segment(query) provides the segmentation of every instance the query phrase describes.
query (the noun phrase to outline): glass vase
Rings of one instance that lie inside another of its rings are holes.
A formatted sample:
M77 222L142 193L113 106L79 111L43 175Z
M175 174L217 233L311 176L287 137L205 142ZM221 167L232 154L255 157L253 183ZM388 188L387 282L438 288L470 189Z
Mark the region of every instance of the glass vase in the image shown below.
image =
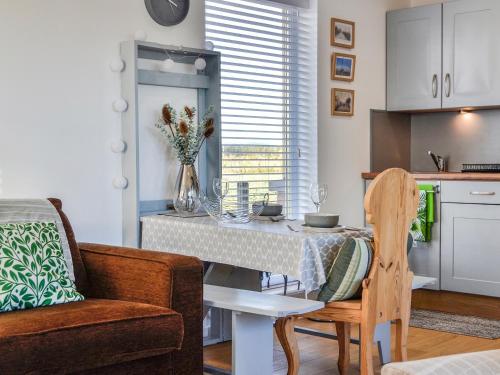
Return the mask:
M175 192L174 207L178 214L182 216L188 216L197 212L201 205L199 182L196 171L195 166L191 164L189 165L181 164L177 178L175 188Z

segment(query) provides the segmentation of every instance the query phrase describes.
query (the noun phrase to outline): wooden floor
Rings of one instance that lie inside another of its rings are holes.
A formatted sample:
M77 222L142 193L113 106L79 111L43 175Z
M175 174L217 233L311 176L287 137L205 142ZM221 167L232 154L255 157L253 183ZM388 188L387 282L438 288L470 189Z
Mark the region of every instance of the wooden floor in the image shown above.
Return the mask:
M433 310L458 314L463 315L468 315L491 319L500 320L500 298L491 297L442 291L418 290L413 292L412 297L412 307L415 308Z
M496 340L483 339L415 328L410 328L408 351L409 359L420 359L452 354L495 349L500 349L500 339ZM300 375L315 375L338 374L336 363L338 352L338 347L336 341L297 333L301 358ZM205 364L230 371L231 365L231 350L230 343L225 343L204 348ZM283 352L275 338L274 363L274 374L285 375L287 371L286 359ZM318 323L302 320L299 325L331 332L335 331L333 324L325 323ZM359 370L358 363L358 346L351 344L351 372L355 375ZM377 374L380 373L380 366L377 366ZM355 331L352 336L358 336Z

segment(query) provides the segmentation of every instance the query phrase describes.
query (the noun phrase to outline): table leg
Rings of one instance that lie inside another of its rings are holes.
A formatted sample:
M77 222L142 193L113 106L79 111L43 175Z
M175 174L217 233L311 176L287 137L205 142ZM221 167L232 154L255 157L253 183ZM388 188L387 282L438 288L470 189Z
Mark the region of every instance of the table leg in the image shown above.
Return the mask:
M233 312L232 315L232 375L271 375L273 371L273 320L271 317L245 313Z
M382 323L377 324L376 327L374 337L374 342L377 343L381 365L391 362L391 323L389 320L388 322Z

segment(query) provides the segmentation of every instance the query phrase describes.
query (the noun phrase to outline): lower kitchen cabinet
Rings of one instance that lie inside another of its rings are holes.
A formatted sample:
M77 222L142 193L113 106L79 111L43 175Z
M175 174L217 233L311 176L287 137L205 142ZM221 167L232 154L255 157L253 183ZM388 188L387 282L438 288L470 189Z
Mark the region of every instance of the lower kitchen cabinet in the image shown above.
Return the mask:
M416 184L429 184L435 186L438 192L435 196L435 205L436 209L435 214L435 222L432 229L432 239L428 242L415 242L414 246L411 250L408 257L408 261L411 271L418 276L431 277L437 280L434 284L425 286L424 289L440 290L440 261L441 257L440 246L440 214L441 216L440 206L441 198L439 193L441 182L436 180L432 181L426 180L419 181ZM365 180L365 193L369 186L372 180ZM366 220L365 221L365 225L367 225Z
M409 254L408 260L410 268L414 273L415 275L435 278L437 281L433 284L426 287L428 289L440 290L440 261L441 257L440 246L440 235L441 213L440 208L441 198L440 189L441 181L417 181L417 184L425 184L437 187L435 197L435 221L432 230L432 236L430 242L415 242L413 247Z
M500 297L500 205L448 203L441 203L441 289L452 291Z

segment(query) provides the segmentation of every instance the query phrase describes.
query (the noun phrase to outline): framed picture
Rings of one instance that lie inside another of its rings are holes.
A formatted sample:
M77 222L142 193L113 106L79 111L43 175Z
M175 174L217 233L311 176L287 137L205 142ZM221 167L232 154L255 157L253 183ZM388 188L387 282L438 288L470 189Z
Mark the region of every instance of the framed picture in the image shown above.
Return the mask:
M339 53L333 53L331 61L331 79L351 82L354 81L356 56L354 55Z
M333 88L331 92L331 116L353 116L354 112L354 98L355 94L354 90L343 89L337 88Z
M350 49L354 48L355 44L355 23L351 21L348 21L335 18L331 18L331 45Z

